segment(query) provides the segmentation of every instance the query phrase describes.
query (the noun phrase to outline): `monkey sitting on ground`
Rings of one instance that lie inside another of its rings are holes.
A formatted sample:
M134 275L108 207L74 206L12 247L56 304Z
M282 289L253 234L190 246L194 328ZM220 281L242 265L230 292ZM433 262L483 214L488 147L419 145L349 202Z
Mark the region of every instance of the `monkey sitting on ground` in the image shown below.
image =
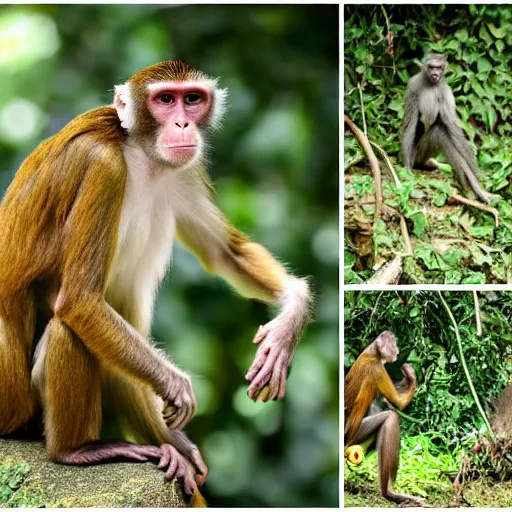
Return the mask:
M241 294L279 307L277 317L258 329L254 341L260 345L246 376L249 396L254 400L282 399L295 346L309 316L310 296L307 280L295 278L260 245L253 242L230 225L213 201L205 167L206 134L220 123L226 110L227 90L217 88L217 81L181 61L168 61L148 67L115 88L114 105L97 108L78 117L37 148L21 165L0 206L0 436L12 433L31 421L38 402L43 409L47 450L52 460L66 464L91 464L119 457L135 461L155 460L167 479L182 478L185 492L198 497L194 504L201 504L197 488L206 478L207 468L196 446L181 431L195 414L196 402L189 376L152 346L149 337L156 293L170 262L175 235L207 268L223 277ZM100 434L106 422L116 434L114 441L101 440ZM35 340L43 332L31 371Z
M390 331L384 331L364 350L354 363L345 378L345 446L360 443L376 433L378 468L381 492L384 498L397 503L407 502L419 506L424 506L425 502L421 499L393 491L393 485L398 470L400 447L400 422L398 414L392 409L382 410L378 405L377 399L382 395L389 402L402 410L411 402L416 389L416 375L411 365L405 363L401 369L405 379L395 387L383 364L396 361L399 352L396 342L396 338Z
M435 54L428 54L425 59L423 69L409 80L405 96L401 144L404 165L410 169L417 168L427 170L435 169L435 164L430 159L443 152L448 162L453 168L463 188L472 190L479 200L485 203L489 202L491 195L483 189L477 178L479 171L476 159L470 148L463 131L457 120L454 95L444 79L446 64L445 55Z

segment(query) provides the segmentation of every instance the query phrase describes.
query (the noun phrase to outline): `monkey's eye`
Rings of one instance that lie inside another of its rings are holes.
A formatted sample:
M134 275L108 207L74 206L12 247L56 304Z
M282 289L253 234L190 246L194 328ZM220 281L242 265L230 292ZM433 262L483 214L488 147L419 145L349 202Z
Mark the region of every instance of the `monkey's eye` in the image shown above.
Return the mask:
M190 93L185 95L185 102L190 105L193 105L199 103L201 100L202 99L200 94L196 93Z
M167 93L163 93L158 96L158 100L164 103L170 103L174 102L174 98L171 94Z

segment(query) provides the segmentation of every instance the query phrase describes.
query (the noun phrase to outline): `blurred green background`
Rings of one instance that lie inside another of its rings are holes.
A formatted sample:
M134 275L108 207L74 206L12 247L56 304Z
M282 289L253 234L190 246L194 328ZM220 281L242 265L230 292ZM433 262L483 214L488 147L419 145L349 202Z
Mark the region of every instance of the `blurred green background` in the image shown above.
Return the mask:
M191 372L200 410L186 431L199 446L211 471L204 492L210 506L338 506L338 498L338 128L338 5L153 6L135 5L17 6L0 7L0 189L3 193L23 159L41 142L83 111L111 102L113 86L147 65L167 59L181 59L211 75L221 77L220 85L230 89L230 110L222 130L213 136L210 171L217 190L219 205L233 223L286 262L297 275L310 276L316 295L315 322L308 330L297 350L284 402L254 403L246 397L245 373L256 351L251 341L257 327L270 319L265 306L241 299L216 277L207 274L192 256L176 246L173 267L158 298L153 335L181 367Z

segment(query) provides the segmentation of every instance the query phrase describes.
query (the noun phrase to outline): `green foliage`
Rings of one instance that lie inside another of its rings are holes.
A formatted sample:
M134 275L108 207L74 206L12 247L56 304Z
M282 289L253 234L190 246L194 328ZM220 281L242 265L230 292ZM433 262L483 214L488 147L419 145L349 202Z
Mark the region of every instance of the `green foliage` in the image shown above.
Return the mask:
M382 331L391 330L397 336L400 353L398 362L387 366L394 380L400 380L401 376L399 369L402 363L408 362L413 365L418 377L418 387L416 395L406 411L415 421L402 420L403 430L409 434L419 434L426 431L437 432L436 444L442 443L447 450L453 443L466 444L467 437L482 427L483 421L476 407L460 362L455 336L448 317L436 292L405 292L345 292L345 369L349 367L364 348ZM512 368L510 317L512 313L512 294L507 292L500 293L490 292L479 294L479 301L482 312L482 337L476 335L475 310L472 292L442 292L457 321L463 344L463 351L476 392L483 406L489 410L498 394L508 381Z
M30 466L25 463L21 462L16 463L12 462L6 462L0 466L0 507L4 507L8 508L15 507L38 507L44 504L43 496L40 490L31 488L25 485L25 481L31 470Z
M447 474L456 474L459 464L459 450L450 451L440 450L435 441L438 435L430 433L406 437L401 439L400 457L400 466L395 486L395 490L420 497L427 498L429 503L442 506L442 502L436 504L436 499L445 500L452 490L452 484ZM363 491L369 487L368 483L378 482L376 453L374 450L367 453L360 465L355 466L345 461L345 469L344 474L345 486L354 490L359 488ZM345 506L355 506L351 503L347 503L346 497ZM352 501L351 495L348 500ZM445 440L447 444L450 440Z
M383 172L383 188L386 203L396 208L404 215L413 238L414 254L406 264L403 281L457 284L481 282L510 282L512 268L506 252L512 236L510 207L512 172L512 108L509 100L512 80L512 13L508 6L492 5L471 6L437 5L362 5L345 7L345 46L344 51L345 107L356 124L362 128L364 112L369 140L378 144L387 152L396 168L401 184L398 188L388 174ZM455 94L458 115L472 147L477 150L482 182L486 189L501 196L497 204L500 215L500 226L496 229L492 215L467 207L445 205L453 187L459 188L448 165L442 165L439 173L413 173L401 167L399 136L405 90L408 80L419 71L419 64L426 51L445 52L449 65L446 79ZM345 197L360 202L365 193L371 193L371 183L360 191L356 185L363 176L371 181L371 174L366 164L361 168L363 156L358 144L345 141L345 169L349 184L345 187ZM406 251L397 222L387 222L387 230L395 233L392 247L379 245L379 229L374 234L375 253L381 260ZM370 260L364 265L357 256L345 275L345 282L354 283L366 278L366 273L356 278L357 269L372 267L374 262ZM448 244L463 250L454 258L445 258ZM430 257L425 258L425 247L418 248L418 239L429 245ZM482 247L488 256L485 264L479 257ZM373 217L373 208L369 208L368 217ZM418 210L424 214L418 219Z
M186 432L199 445L210 471L204 494L210 506L338 506L338 129L338 5L102 5L14 5L0 8L0 190L6 189L20 163L42 140L58 131L77 114L112 101L112 87L147 65L163 60L180 58L213 76L220 76L220 86L229 88L229 111L222 130L212 135L209 161L219 205L233 223L288 264L298 276L309 276L316 295L316 320L299 343L284 402L253 404L246 395L245 374L257 349L251 342L258 327L270 318L265 306L238 298L221 280L207 274L191 255L178 246L174 249L173 268L157 299L152 335L184 370L191 372L199 410Z

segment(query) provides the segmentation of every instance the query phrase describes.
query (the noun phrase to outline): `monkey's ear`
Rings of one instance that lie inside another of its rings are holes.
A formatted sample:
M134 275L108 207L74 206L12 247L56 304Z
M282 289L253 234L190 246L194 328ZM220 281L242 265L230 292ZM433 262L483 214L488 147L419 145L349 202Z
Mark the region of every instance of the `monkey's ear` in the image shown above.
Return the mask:
M113 105L121 122L121 126L129 131L134 126L135 118L134 113L133 104L128 84L123 84L121 85L116 85L114 89L115 92Z
M213 103L209 121L210 125L214 128L219 128L224 117L227 111L228 105L228 88L220 89L216 88L213 91Z

